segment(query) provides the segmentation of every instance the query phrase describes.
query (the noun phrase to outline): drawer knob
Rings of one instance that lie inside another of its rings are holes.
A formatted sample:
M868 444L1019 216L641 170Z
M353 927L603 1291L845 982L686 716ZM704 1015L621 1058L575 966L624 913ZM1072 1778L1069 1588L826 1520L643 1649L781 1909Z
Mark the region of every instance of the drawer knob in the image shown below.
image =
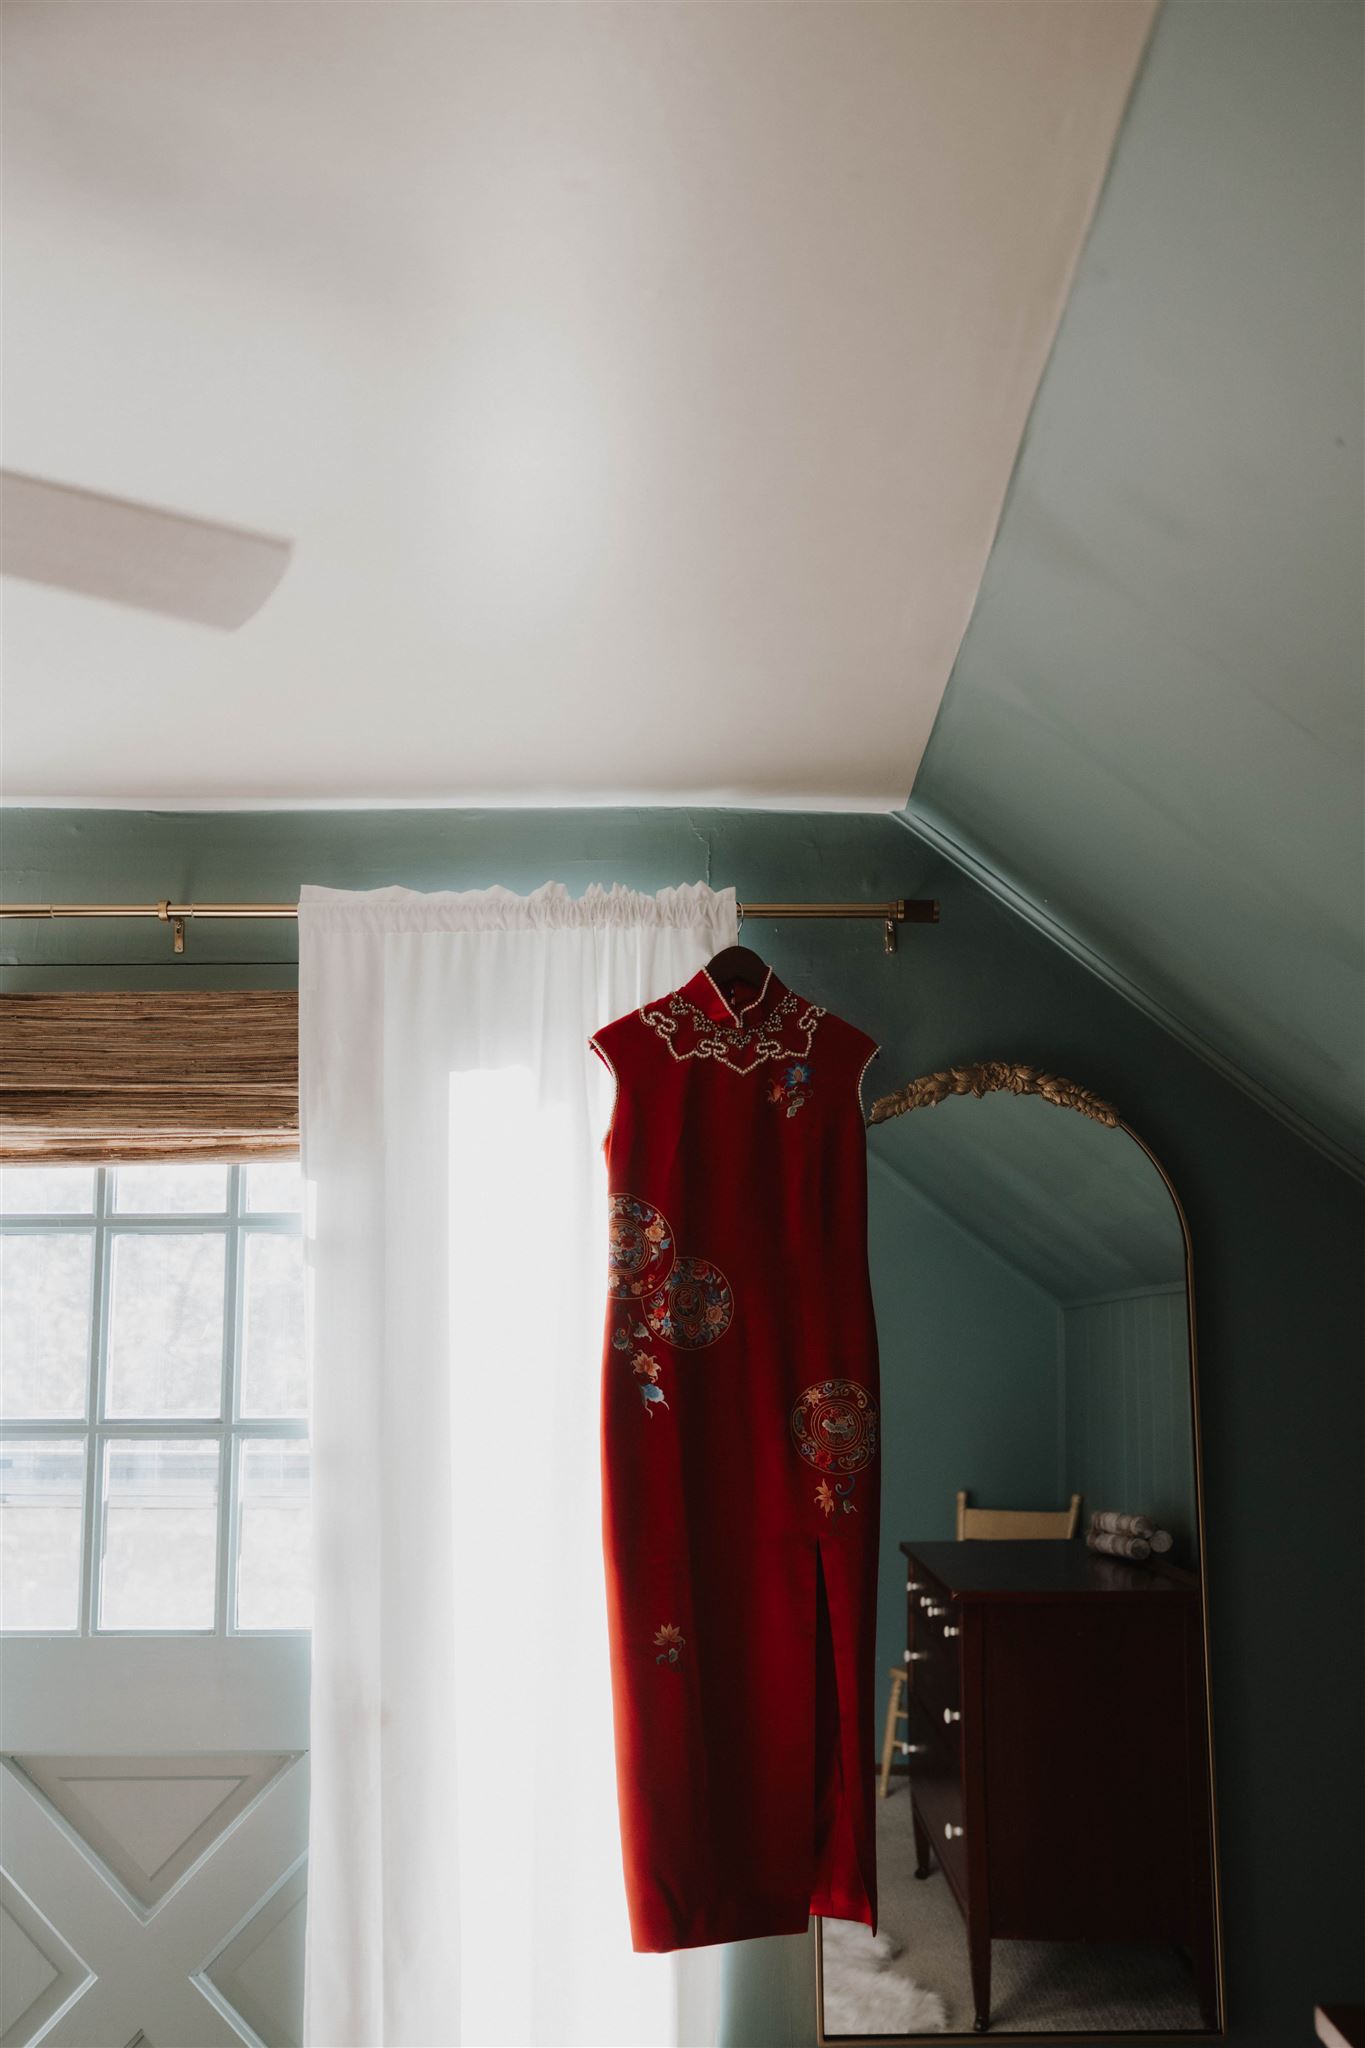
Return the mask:
M920 1590L920 1583L912 1579L908 1579L906 1583L906 1589L907 1593L913 1593Z
M960 1634L960 1627L956 1625L945 1625L943 1632L945 1637L957 1638Z
M949 1823L944 1828L945 1837L949 1840L961 1839L964 1835L964 1827Z
M896 1745L902 1755L919 1755L925 1753L927 1745L920 1743L913 1743L902 1741Z
M919 1661L929 1661L929 1652L921 1650L914 1651L908 1650L904 1654L906 1663L911 1663Z
M926 1601L924 1604L925 1612L931 1617L936 1617L941 1615L947 1610L940 1605L933 1604Z
M945 1707L943 1711L943 1718L946 1724L950 1724L960 1721L961 1717L960 1710Z

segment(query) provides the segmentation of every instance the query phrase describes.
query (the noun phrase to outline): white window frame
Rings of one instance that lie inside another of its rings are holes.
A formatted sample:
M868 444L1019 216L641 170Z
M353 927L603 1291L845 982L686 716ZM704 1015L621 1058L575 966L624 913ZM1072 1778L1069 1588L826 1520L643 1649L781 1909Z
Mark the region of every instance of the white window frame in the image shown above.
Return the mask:
M253 1629L234 1626L240 1525L238 1445L247 1440L308 1440L308 1418L246 1419L240 1413L244 1275L247 1239L258 1234L301 1236L302 1218L298 1213L250 1211L246 1208L246 1165L228 1165L226 1209L162 1214L118 1212L114 1207L117 1166L95 1166L94 1208L80 1213L11 1212L0 1219L0 1235L93 1234L92 1291L84 1418L0 1420L0 1441L84 1440L85 1452L78 1625L70 1629L4 1629L0 1642L35 1636L67 1640L133 1638L308 1637L308 1628ZM99 1625L100 1572L103 1552L105 1448L110 1442L140 1439L217 1440L219 1465L214 1626L200 1629L114 1629ZM224 1237L225 1277L219 1417L110 1418L105 1416L113 1239L125 1235L211 1235Z

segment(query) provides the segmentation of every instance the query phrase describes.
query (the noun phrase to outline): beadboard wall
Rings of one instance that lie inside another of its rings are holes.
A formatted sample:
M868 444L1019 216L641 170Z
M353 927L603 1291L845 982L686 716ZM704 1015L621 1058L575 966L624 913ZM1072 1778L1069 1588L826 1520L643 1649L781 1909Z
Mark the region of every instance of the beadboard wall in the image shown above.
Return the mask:
M1197 1532L1191 1516L1194 1486L1188 1403L1189 1363L1184 1289L1155 1288L1065 1307L1063 1314L1064 1493L1080 1492L1086 1515L1094 1508L1133 1504L1176 1538L1170 1561L1188 1569L1197 1562Z

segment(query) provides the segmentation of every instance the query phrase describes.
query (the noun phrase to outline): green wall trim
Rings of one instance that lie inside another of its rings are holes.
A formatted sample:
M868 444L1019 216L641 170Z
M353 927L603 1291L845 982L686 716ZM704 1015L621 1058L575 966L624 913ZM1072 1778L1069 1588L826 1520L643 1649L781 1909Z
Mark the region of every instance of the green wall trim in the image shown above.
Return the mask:
M897 823L947 859L1173 1037L1352 1178L1365 1184L1365 1158L1338 1142L1242 1068L1126 974L1058 914L1006 877L969 843L958 827L951 832L924 803L912 796L905 811L891 814Z

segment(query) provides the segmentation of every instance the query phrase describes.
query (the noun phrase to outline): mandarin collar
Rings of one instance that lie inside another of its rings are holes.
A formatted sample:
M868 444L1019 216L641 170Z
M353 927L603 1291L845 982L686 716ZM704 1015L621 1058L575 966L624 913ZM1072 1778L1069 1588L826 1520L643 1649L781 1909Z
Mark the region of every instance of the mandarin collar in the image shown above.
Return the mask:
M752 998L733 1009L707 970L703 967L678 992L715 1023L731 1027L750 1028L767 1014L789 992L774 971L769 968L762 986Z

